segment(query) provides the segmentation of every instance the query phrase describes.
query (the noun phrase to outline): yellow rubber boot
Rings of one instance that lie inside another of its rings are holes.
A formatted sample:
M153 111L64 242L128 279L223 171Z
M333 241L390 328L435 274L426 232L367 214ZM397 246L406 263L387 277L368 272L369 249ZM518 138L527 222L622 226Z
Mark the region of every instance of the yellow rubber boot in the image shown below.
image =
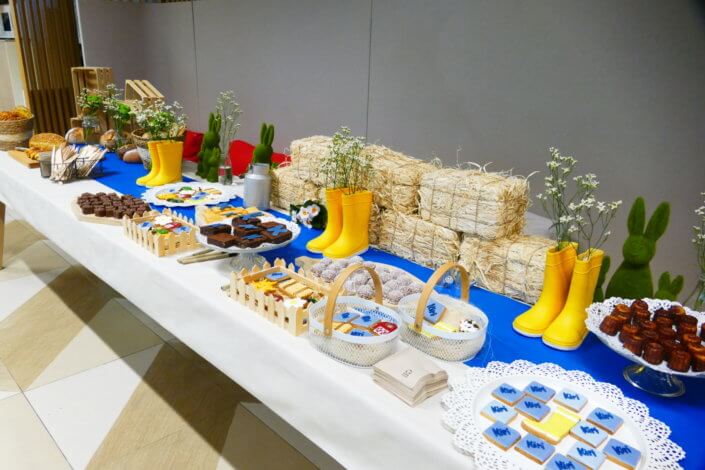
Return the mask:
M176 141L165 141L157 143L161 166L158 175L147 182L147 187L153 187L182 181L182 165L183 143Z
M543 287L541 294L535 305L527 311L516 317L513 323L513 329L524 336L533 337L540 337L561 311L565 305L576 258L576 252L577 244L572 243L558 251L555 247L548 250L546 257Z
M146 186L149 181L157 176L160 170L160 160L158 152L157 144L162 141L148 141L148 147L151 159L151 168L147 175L141 177L136 180L136 184L143 186Z
M342 230L343 224L342 199L343 189L326 189L327 224L323 233L316 238L309 241L306 246L307 250L316 253L321 253L338 239Z
M329 258L345 258L363 253L369 248L369 222L371 214L372 198L372 193L369 191L363 191L352 194L343 194L342 199L343 225L341 233L337 240L334 243L324 250L323 255Z
M588 331L585 325L587 314L586 310L592 301L604 254L602 250L593 249L591 257L587 259L587 252L581 254L577 257L566 304L559 315L551 324L543 335L543 342L547 345L560 350L573 350L579 348L586 336Z

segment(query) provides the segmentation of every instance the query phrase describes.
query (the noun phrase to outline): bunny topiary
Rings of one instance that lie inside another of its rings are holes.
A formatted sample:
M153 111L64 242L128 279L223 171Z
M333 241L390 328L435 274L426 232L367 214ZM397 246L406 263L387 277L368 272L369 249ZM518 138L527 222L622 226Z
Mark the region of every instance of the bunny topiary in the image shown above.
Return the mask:
M201 177L206 179L211 182L217 182L218 178L218 168L220 165L220 148L219 150L220 137L219 133L221 128L222 122L220 114L210 113L209 116L208 130L204 135L202 142L201 149L198 154L199 160L196 174Z
M653 297L659 299L675 301L678 295L681 291L684 285L684 279L682 275L677 276L671 281L670 273L667 271L660 276L658 283L658 288Z
M656 242L664 233L668 225L670 212L670 205L666 202L661 203L654 212L644 230L646 212L644 198L638 197L635 201L630 211L627 223L629 234L623 246L623 261L613 275L606 289L606 297L618 297L634 299L651 297L653 293L653 282L649 264L656 252Z
M273 150L272 145L274 137L274 128L273 124L269 125L263 122L262 125L260 135L260 143L253 149L253 163L262 163L271 165Z

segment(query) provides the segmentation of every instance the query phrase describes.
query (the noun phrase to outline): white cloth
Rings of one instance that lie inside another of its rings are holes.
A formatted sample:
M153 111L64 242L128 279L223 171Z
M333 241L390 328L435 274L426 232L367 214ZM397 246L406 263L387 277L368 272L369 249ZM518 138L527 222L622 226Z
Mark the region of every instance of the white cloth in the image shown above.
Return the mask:
M370 371L348 367L321 354L310 345L306 335L294 337L225 295L219 287L229 281L228 260L187 265L178 264L175 257L157 258L124 236L120 227L79 222L70 209L70 202L83 192L112 191L91 179L61 185L41 178L38 169L27 169L0 151L0 199L56 244L132 302L195 351L255 396L290 424L347 468L360 469L385 468L429 469L434 468L473 468L472 460L452 448L452 435L441 426L442 411L439 395L414 408L409 407L374 383ZM466 367L461 364L442 363L450 375L461 373Z

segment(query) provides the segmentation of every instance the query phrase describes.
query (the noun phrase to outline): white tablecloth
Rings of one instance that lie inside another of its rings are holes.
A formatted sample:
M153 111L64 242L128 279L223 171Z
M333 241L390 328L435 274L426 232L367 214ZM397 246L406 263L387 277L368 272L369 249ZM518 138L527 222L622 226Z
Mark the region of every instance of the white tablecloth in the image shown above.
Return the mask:
M227 260L187 265L177 263L175 257L157 258L124 236L120 227L78 222L70 208L70 202L83 192L109 191L93 179L62 185L40 178L38 169L28 170L0 151L0 199L37 229L220 370L246 389L347 468L473 468L472 460L452 449L452 435L441 426L440 395L434 397L415 408L411 408L373 383L370 371L348 367L328 358L312 348L305 335L297 339L226 296L219 288L228 281ZM443 363L450 374L463 373L464 365Z

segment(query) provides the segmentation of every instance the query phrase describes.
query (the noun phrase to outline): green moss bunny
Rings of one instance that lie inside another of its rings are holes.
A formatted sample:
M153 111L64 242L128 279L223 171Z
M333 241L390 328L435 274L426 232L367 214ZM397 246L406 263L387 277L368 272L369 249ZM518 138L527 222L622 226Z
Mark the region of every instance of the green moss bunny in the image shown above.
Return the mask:
M210 182L218 182L218 169L220 165L220 158L221 156L219 147L220 139L219 133L221 128L222 122L220 114L210 112L209 117L208 131L204 135L200 151L198 154L199 160L198 162L197 175L208 180Z
M656 242L664 233L668 225L670 213L670 205L666 202L661 203L653 213L644 230L646 214L645 203L643 197L637 197L630 211L627 224L629 235L623 246L623 261L612 276L605 293L607 297L618 297L635 299L640 298L648 298L653 296L653 283L649 263L654 258L656 251Z
M678 295L681 291L684 285L684 279L682 275L676 276L672 281L670 273L667 271L660 276L658 283L658 288L653 297L659 299L675 301Z

